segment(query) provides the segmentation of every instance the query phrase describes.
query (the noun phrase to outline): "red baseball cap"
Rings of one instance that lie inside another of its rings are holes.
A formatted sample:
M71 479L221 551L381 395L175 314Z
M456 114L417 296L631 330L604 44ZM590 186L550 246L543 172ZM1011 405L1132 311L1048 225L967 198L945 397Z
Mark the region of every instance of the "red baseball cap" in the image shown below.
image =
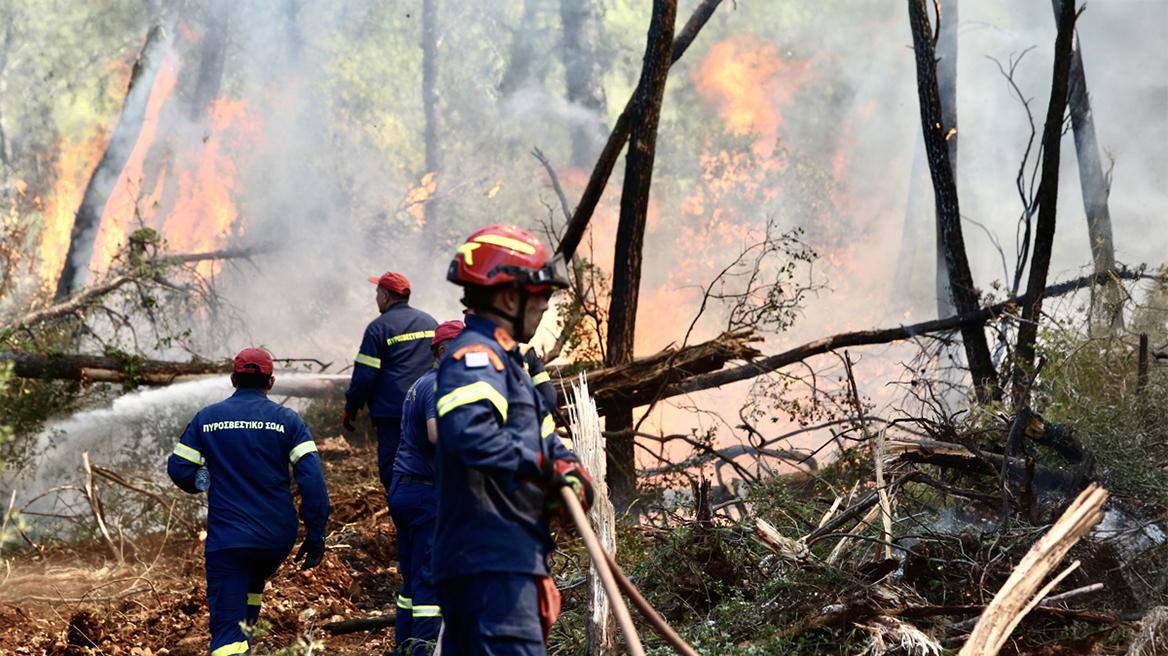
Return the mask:
M465 326L463 322L459 320L451 320L441 324L436 328L434 337L431 344L433 346L447 340L455 338L461 333Z
M407 278L402 274L394 272L386 272L378 278L369 276L368 281L375 283L386 290L402 296L407 296L411 294L410 284Z
M237 373L250 373L273 374L273 362L271 357L266 351L256 348L246 348L241 351L235 356L233 366L233 371Z

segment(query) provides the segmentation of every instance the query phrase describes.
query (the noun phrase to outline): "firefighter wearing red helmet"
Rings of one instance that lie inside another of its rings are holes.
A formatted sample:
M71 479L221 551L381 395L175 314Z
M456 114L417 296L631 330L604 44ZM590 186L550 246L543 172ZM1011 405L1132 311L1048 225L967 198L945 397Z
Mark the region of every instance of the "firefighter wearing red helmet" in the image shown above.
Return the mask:
M450 345L438 371L436 482L438 508L431 567L445 626L441 647L443 655L484 654L545 654L546 639L559 608L559 595L549 574L547 559L555 547L547 526L561 486L569 485L586 505L592 500L591 478L578 459L557 437L551 408L527 375L518 343L529 340L548 306L551 293L568 285L563 259L551 256L535 235L514 226L496 225L474 232L458 251L449 268L448 280L465 288L462 301L469 309L464 330Z

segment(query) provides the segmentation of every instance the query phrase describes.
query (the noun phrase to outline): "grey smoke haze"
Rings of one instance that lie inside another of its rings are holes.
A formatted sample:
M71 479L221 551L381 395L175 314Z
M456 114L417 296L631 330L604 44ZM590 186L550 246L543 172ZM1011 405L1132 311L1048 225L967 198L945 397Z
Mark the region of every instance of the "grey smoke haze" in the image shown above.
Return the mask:
M374 309L373 288L364 278L390 269L404 272L413 283L414 303L441 320L458 317L458 290L443 279L454 246L474 228L502 221L536 229L560 208L530 148L541 148L564 175L570 200L577 201L586 171L569 171L572 125L593 120L611 126L638 78L651 2L605 3L608 116L596 116L565 99L556 2L537 3L535 50L543 76L506 95L500 91L514 28L524 23L524 2L442 2L439 89L446 168L440 178L443 214L440 224L421 226L405 208L406 193L424 174L419 3L328 0L310 3L235 2L222 91L230 98L246 100L262 116L263 148L242 154L235 192L244 229L235 243L277 242L280 251L224 267L215 280L219 291L235 310L194 326L204 356L226 357L247 345L263 345L279 357L314 357L332 363L334 372L350 363ZM831 287L812 300L795 330L763 348L770 353L832 332L905 323L904 309L888 302L904 216L913 150L921 132L911 42L904 4L853 1L836 3L725 3L670 75L661 129L653 198L662 220L647 235L642 305L663 289L680 293L669 276L677 261L675 217L701 174L703 145L723 140L718 108L695 93L693 76L715 43L751 35L794 60L809 62L815 78L791 97L771 97L786 119L781 142L829 162L846 161L834 190L849 200L836 241L840 263L821 268ZM987 232L994 234L1012 263L1019 205L1013 181L1030 126L990 56L1005 62L1032 46L1016 75L1041 131L1050 81L1055 26L1049 3L983 0L962 3L958 84L960 147L959 184L967 247L976 283L983 288L1008 275ZM1100 145L1116 159L1110 205L1119 262L1159 265L1168 255L1168 2L1094 0L1078 23ZM1054 280L1079 275L1091 264L1072 142L1064 139ZM697 300L682 293L668 314L641 326L638 351L651 353L682 337ZM912 290L913 322L933 317L931 236L925 235ZM176 98L189 96L200 48L186 40ZM194 153L204 144L202 132L174 127L175 151ZM741 385L696 399L736 408L745 390ZM611 267L611 231L592 234L597 260ZM612 218L622 176L619 163L601 211ZM741 201L737 218L759 222L766 209ZM723 267L737 252L711 252L710 271ZM722 317L715 312L699 328L715 334ZM696 1L679 7L679 23L687 18ZM807 223L811 234L832 227Z

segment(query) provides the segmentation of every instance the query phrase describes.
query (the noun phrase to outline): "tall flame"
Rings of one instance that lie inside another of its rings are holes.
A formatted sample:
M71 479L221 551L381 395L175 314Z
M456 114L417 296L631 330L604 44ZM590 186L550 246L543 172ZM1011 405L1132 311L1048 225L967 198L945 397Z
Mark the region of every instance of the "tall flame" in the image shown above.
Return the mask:
M100 272L105 271L124 242L124 238L136 217L147 218L157 200L163 176L158 176L158 185L148 194L141 188L144 178L143 163L155 139L162 107L177 82L177 58L171 50L164 58L152 87L142 128L134 148L109 197L102 218L90 266L91 271Z

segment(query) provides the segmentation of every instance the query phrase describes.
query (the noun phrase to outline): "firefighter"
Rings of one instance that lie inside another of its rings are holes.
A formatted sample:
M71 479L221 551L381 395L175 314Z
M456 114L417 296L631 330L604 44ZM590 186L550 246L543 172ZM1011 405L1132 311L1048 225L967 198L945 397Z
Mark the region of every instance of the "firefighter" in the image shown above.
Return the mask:
M545 399L557 416L558 396L556 390L544 365L541 357L537 350L530 343L518 343L525 370L531 378L536 389ZM472 312L468 307L464 311L464 315ZM554 417L559 420L559 416Z
M296 539L299 522L290 487L289 466L295 477L301 497L300 516L305 523L306 537L295 559L304 571L321 563L325 550L325 526L331 510L317 448L305 424L295 412L266 398L273 383L273 362L268 352L248 347L234 358L231 382L236 391L230 398L199 410L188 425L168 461L167 472L177 486L188 493L208 492L208 511L205 556L211 656L227 656L246 653L250 644L240 624L254 625L258 619L265 583L290 553Z
M434 461L437 438L437 417L435 388L439 363L449 344L463 330L464 322L455 320L439 324L430 346L433 357L433 367L419 378L407 392L402 411L402 436L394 468L394 476L389 495L390 512L396 529L400 567L403 583L399 592L395 637L397 644L396 652L402 656L423 653L419 648L426 642L431 650L438 635L442 617L430 572L431 552L437 508L434 487Z
M471 654L544 654L547 635L559 609L559 595L549 575L547 559L555 546L548 529L550 513L561 510L559 487L569 484L585 505L591 501L591 478L574 454L559 440L549 406L526 372L517 343L529 340L547 308L552 291L568 285L562 259L552 258L533 234L512 226L491 226L475 232L459 249L448 271L448 280L464 287L463 304L470 308L464 331L452 342L439 367L437 397L436 487L438 506L431 567L445 626L440 648L444 656Z
M370 277L369 281L377 284L376 302L380 315L366 328L353 371L341 422L346 430L355 431L353 420L358 412L366 406L378 436L378 461L379 477L388 494L392 479L395 456L401 434L402 405L408 387L432 366L429 348L437 323L430 315L409 305L411 291L408 279L401 273L387 272L378 278Z

